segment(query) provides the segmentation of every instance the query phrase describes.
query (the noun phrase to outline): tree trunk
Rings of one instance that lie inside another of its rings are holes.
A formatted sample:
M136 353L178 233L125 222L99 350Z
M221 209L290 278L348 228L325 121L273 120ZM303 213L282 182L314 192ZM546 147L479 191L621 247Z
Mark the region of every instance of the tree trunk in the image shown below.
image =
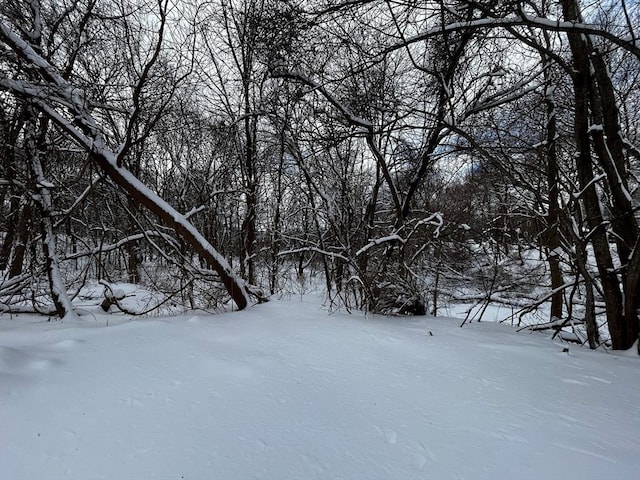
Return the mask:
M638 341L638 353L640 356L640 292L640 264L640 236L638 236L631 254L628 265L625 287L625 311L628 319L633 318L629 313L635 314L635 336ZM634 328L633 324L628 326L630 330ZM628 333L628 335L633 336L633 333ZM633 337L629 341L633 343Z
M33 190L38 193L37 200L42 238L42 246L51 296L57 313L60 318L76 317L71 300L68 294L60 271L58 259L55 247L55 241L52 218L53 206L50 190L49 182L45 179L40 152L37 139L38 135L37 116L35 108L29 106L25 126L25 150L29 163L33 185ZM42 122L42 129L46 130L46 122Z
M13 250L9 271L9 278L13 278L18 276L22 273L26 251L29 239L31 233L33 210L31 201L27 200L23 207L21 209L17 229L17 238Z
M245 308L249 302L249 293L245 282L234 274L226 261L188 220L127 170L117 164L117 155L108 148L96 122L84 104L79 102L80 90L70 84L60 76L55 67L50 64L29 45L0 21L0 37L13 51L27 62L42 79L59 97L64 98L73 120L69 120L49 102L38 97L38 93L22 86L19 81L0 83L1 87L21 96L29 98L71 138L90 153L91 160L114 182L136 201L143 205L160 218L199 254L210 263L239 309Z
M278 162L277 178L275 184L276 189L275 196L275 209L273 219L271 241L271 260L269 286L271 295L275 294L278 289L278 276L280 263L278 254L281 247L282 239L280 228L281 230L282 203L284 192L283 180L286 145L286 125L284 122L279 131L279 139Z
M4 176L8 183L7 187L2 189L2 194L0 197L0 209L5 205L5 198L9 197L9 212L3 220L5 227L6 234L0 249L0 270L5 270L9 264L11 256L11 252L15 245L16 237L20 238L20 230L19 226L28 219L21 215L23 207L18 194L13 184L15 180L17 164L16 163L15 146L18 140L17 137L22 125L23 119L11 128L11 122L0 105L0 120L2 129L0 140L4 145L0 146L0 155L4 168Z
M6 269L9 262L10 256L18 227L16 224L16 219L21 219L17 221L19 222L23 219L18 216L19 212L19 201L15 196L11 199L9 213L6 218L8 220L6 223L6 233L2 245L0 248L0 271L4 271Z
M589 56L589 49L582 34L567 33L573 57L574 74L573 79L575 102L574 132L577 150L575 159L583 206L602 286L606 308L607 321L614 349L628 349L636 338L630 338L623 309L621 292L618 278L615 272L608 241L606 228L600 205L593 169L589 130L589 91L592 80ZM579 21L580 17L575 0L562 0L563 13L566 21Z
M550 322L563 317L563 292L561 288L564 283L563 276L560 265L560 253L561 245L558 224L559 203L558 192L559 175L556 151L556 137L557 133L556 116L556 107L552 88L548 74L548 69L544 69L547 83L545 90L545 100L547 117L546 146L545 154L548 191L548 207L546 237L547 255L550 271L552 295L551 301Z
M248 291L244 282L232 272L231 268L226 261L207 241L196 228L179 213L156 194L151 191L127 170L115 164L115 155L104 147L99 149L94 146L92 153L92 159L112 180L137 202L144 206L161 219L170 227L174 229L179 236L207 261L218 274L227 291L239 309L244 309L249 303Z
M576 239L576 256L575 260L579 273L584 280L585 298L585 311L584 318L587 331L587 337L590 348L595 349L599 346L600 342L599 332L597 322L595 308L594 283L587 266L587 259L588 257L585 245L580 239Z
M251 107L248 96L250 91L250 87L247 83L245 90L245 96L247 96L245 104L245 121L244 119L245 139L244 166L246 210L242 225L242 234L241 271L249 283L255 283L255 263L254 254L256 238L256 211L258 199L257 175L256 168L257 158L256 133L255 118L250 116L250 111Z
M630 261L634 246L640 234L628 185L628 175L625 166L624 148L614 90L603 55L596 49L591 48L590 58L595 80L591 90L591 100L594 112L593 126L591 133L599 160L606 174L610 193L610 207L611 225L621 266L620 270L624 292L624 323L621 327L627 342L633 342L640 332L638 328L640 299L637 280L633 280L640 274L637 265ZM632 277L631 283L627 280Z

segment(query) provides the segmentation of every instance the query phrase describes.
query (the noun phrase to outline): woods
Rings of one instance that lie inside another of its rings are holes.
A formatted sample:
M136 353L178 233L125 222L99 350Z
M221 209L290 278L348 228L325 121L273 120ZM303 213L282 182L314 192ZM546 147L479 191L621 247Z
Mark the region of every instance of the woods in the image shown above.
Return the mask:
M496 301L512 307L516 322L537 308L546 313L537 328L582 325L590 348L601 346L603 327L612 349L630 349L640 332L640 233L639 229L640 127L640 4L624 0L590 3L567 0L480 2L463 0L430 2L398 1L253 0L171 1L18 0L2 3L0 15L0 311L76 315L74 301L87 281L139 282L190 308L242 308L311 283L322 285L332 306L394 314L436 314L450 301L482 307Z

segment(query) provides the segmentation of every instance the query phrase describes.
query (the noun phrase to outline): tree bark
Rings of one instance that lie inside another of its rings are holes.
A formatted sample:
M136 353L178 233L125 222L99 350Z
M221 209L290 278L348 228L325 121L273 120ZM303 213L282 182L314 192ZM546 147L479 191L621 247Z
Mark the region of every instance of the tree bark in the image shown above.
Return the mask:
M52 219L53 205L51 196L49 182L45 179L38 141L38 124L37 120L38 116L35 108L30 106L27 110L27 120L25 124L25 151L29 164L34 192L37 192L37 202L42 240L42 249L45 260L50 293L57 313L60 318L76 317L71 299L68 294L60 271L57 253ZM41 122L43 131L47 129L47 122Z
M624 146L619 119L619 113L613 86L603 55L596 48L591 48L590 58L595 81L592 85L591 100L593 106L594 126L591 130L595 151L606 174L610 195L610 204L611 228L613 232L621 267L620 269L625 300L624 305L624 323L621 327L624 331L626 343L634 341L640 332L638 325L639 320L638 309L640 305L640 297L637 278L640 273L640 265L630 259L640 234L628 185L628 175L625 166Z
M9 271L9 278L17 277L22 273L26 251L31 231L32 225L33 208L30 200L26 200L20 211L19 219L16 232L17 236L13 249L13 253L11 259Z
M572 52L574 69L573 79L575 103L574 132L577 150L575 161L581 193L580 198L584 209L604 296L607 321L614 349L628 349L635 339L628 336L631 331L624 316L622 295L618 278L614 268L607 236L607 232L599 200L593 169L589 129L589 102L592 77L589 58L589 48L582 34L567 33L569 44ZM566 21L578 21L580 17L577 3L573 0L562 0L563 15Z
M559 197L558 192L559 174L556 151L556 137L557 133L556 108L553 92L553 88L548 77L548 69L545 69L547 84L545 91L545 99L547 118L546 145L545 144L546 169L548 192L548 206L546 235L547 257L550 270L551 288L554 293L551 300L550 322L563 317L563 292L561 288L564 283L563 275L560 265L560 253L561 243L558 229Z

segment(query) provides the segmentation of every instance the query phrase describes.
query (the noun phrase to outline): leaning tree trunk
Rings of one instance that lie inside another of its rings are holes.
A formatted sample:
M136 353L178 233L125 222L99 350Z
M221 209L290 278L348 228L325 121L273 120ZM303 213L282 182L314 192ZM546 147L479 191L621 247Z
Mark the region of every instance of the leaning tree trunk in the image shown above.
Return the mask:
M209 263L219 276L222 282L239 309L243 309L249 304L248 290L244 281L235 275L226 261L185 217L148 188L127 170L116 165L116 156L101 142L96 145L95 141L85 145L91 149L92 159L113 181L137 202L144 206L159 217L169 226L204 259ZM62 125L79 142L84 143L82 138L89 139L78 132L65 121ZM89 122L85 117L82 122Z
M128 170L118 165L117 156L106 144L105 138L90 111L82 90L71 85L58 73L57 69L41 56L24 40L0 21L0 39L40 75L41 79L48 89L45 93L43 88L35 88L28 82L0 78L0 89L8 91L28 99L60 127L63 132L88 151L93 162L113 181L136 201L143 205L161 219L170 227L203 258L207 261L217 273L229 294L240 310L249 304L249 290L244 281L236 276L227 262L183 215L153 192ZM64 105L58 110L56 105ZM67 111L69 117L64 116Z

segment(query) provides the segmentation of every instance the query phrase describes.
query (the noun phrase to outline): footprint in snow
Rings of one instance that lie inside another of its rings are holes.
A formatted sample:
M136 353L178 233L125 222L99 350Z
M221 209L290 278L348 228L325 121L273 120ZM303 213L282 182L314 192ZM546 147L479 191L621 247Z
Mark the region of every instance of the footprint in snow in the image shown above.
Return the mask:
M577 385L588 386L591 384L582 381L569 378L566 378L562 380L564 383Z
M52 347L58 349L70 349L83 342L82 340L74 339L66 339L53 344Z
M416 444L416 448L417 452L413 454L412 459L412 463L418 470L423 471L428 462L436 462L436 457L434 453L423 443L417 439Z
M581 375L582 378L589 380L593 380L601 383L608 384L612 384L612 382L606 379L595 376L587 375Z
M379 435L387 444L391 445L395 445L397 442L397 434L394 430L378 426L374 426Z
M51 367L57 363L56 361L48 359L41 359L39 360L35 360L30 362L29 367L31 370L37 371L41 371L49 369Z
M121 403L131 408L139 408L144 406L144 403L139 399L135 397L129 397L121 399L120 398L120 403Z
M0 346L0 374L13 375L20 375L24 373L37 372L43 371L61 364L62 362L54 358L44 358L39 355L35 355L31 353L27 353L24 349Z

